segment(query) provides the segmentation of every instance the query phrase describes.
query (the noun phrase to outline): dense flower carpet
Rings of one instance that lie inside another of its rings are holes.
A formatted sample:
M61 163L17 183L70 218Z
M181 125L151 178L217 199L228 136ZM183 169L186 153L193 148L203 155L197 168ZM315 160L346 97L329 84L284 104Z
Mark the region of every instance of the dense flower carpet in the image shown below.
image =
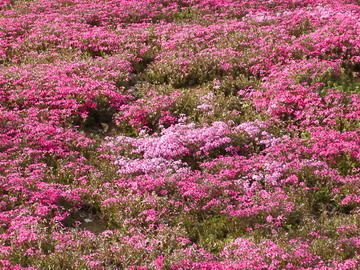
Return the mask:
M0 269L114 269L153 270L300 269L359 269L360 265L360 0L16 0L0 0Z

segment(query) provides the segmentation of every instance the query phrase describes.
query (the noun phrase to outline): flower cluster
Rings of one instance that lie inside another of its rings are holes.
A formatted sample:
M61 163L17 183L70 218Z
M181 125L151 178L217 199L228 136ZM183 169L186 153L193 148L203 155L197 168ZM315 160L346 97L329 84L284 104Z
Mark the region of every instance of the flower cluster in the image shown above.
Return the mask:
M323 269L358 269L360 264L360 9L358 0L175 0L0 0L0 269L137 269Z

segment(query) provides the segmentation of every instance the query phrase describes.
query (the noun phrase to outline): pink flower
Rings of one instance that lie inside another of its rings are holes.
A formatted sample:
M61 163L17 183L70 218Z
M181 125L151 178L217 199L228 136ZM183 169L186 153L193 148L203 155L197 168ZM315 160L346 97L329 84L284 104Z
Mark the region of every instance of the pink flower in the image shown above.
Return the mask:
M158 270L163 269L164 265L164 263L165 257L162 255L159 256L151 263L156 267L154 268Z

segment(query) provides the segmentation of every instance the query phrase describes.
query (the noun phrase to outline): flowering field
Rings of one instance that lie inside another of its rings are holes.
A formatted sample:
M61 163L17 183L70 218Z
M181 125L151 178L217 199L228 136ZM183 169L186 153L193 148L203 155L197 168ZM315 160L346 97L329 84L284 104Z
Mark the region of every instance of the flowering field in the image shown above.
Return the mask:
M360 265L360 0L0 0L0 269L137 269L141 270L232 269L359 269Z

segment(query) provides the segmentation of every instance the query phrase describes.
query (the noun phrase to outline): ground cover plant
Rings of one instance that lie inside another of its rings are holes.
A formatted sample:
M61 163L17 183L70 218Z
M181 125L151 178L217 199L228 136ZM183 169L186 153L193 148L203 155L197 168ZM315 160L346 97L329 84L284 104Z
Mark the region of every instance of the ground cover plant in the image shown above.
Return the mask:
M183 269L360 269L360 1L354 0L111 0L0 0L0 269Z

